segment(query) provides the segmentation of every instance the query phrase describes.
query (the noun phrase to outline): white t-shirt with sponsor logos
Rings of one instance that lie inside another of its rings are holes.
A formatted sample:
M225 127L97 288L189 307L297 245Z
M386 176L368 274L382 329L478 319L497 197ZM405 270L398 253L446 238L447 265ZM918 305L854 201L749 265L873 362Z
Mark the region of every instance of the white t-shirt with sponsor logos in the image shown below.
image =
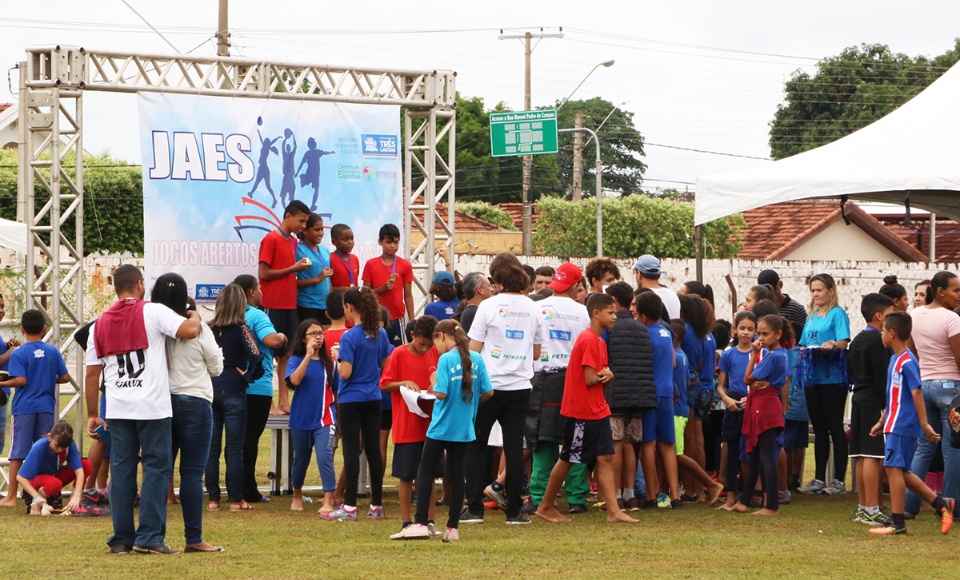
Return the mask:
M541 350L541 354L536 366L536 370L547 370L567 368L574 343L581 332L590 326L590 319L585 306L570 298L555 295L535 303L543 323Z
M661 287L653 289L653 290L661 299L669 315L671 320L680 318L680 302L676 292L668 288Z
M149 346L144 350L101 358L97 357L94 341L95 324L91 326L86 353L86 364L91 365L103 365L102 374L106 390L106 419L154 420L172 417L171 394L169 385L168 364L166 353L166 336L175 337L180 325L187 320L163 305L147 302L142 309Z
M495 390L506 391L530 389L534 370L533 348L535 344L542 344L542 319L537 303L520 294L501 294L483 301L479 306L469 332L469 339L484 343L481 353L493 386Z

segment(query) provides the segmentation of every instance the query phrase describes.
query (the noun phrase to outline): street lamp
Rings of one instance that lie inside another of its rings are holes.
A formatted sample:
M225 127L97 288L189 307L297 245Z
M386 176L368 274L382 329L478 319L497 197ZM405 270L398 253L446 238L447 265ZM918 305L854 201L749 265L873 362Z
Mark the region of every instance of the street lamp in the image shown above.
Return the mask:
M608 113L595 130L598 133L605 124L616 110L628 104L630 101L624 101L617 105ZM586 148L594 138L592 135L584 145L583 148Z
M605 67L610 67L614 65L616 60L611 59L602 62L594 66L591 70L576 87L561 103L557 108L557 112L563 107L576 92L597 69L602 66Z

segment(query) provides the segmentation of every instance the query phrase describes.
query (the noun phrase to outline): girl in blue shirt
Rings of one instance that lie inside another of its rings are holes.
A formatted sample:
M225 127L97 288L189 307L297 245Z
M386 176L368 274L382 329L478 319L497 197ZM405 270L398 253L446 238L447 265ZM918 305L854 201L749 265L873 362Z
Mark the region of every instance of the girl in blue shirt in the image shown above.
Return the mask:
M757 330L760 339L754 341L744 380L750 389L744 411L743 435L746 439L746 450L750 454L747 474L743 484L743 492L731 511L744 513L748 510L762 466L765 507L753 513L757 515L778 515L779 472L777 459L778 437L784 426L784 406L788 404L789 391L787 381L789 366L786 349L792 347L794 340L790 322L781 316L771 314L760 319Z
M286 380L290 389L294 391L289 422L294 454L291 481L293 489L292 511L303 511L302 488L312 453L316 454L324 492L324 502L318 511L318 515L334 511L333 499L337 481L334 470L332 449L329 448L330 432L334 425L333 404L333 392L329 379L333 377L333 364L323 344L324 336L319 320L308 319L301 322L294 339L292 353L287 365Z
M797 490L803 493L838 495L846 493L844 482L848 459L848 445L843 422L843 418L848 391L843 354L850 341L850 324L848 316L838 304L836 283L830 274L819 274L811 278L809 285L812 296L809 316L803 330L800 345L808 349L819 349L813 353L812 385L805 385L805 395L809 414L815 437L815 474L813 481ZM831 483L826 483L826 468L831 448L831 440L834 454L834 477Z
M464 464L468 444L476 439L474 425L479 404L493 396L493 388L480 354L469 350L469 338L455 320L444 320L437 325L433 335L433 342L440 356L432 390L437 399L432 412L431 422L427 432L418 474L418 481L430 482L445 450L448 478L451 483L449 513L443 542L459 541L458 526L465 493ZM430 537L427 527L432 485L418 485L415 524L402 530L404 539L425 538Z
M724 351L720 358L717 390L725 407L722 425L721 438L726 451L725 488L727 492L727 499L723 508L729 511L734 507L738 472L746 474L746 464L740 462L740 441L742 434L744 413L749 389L744 381L747 367L753 352L752 344L756 335L757 317L750 311L741 311L734 317L734 326L737 343L735 347Z
M332 512L320 515L322 519L357 521L357 491L360 466L359 460L361 436L370 472L371 501L367 517L371 519L384 519L382 504L383 460L380 451L381 395L379 386L380 372L393 348L380 324L380 307L376 295L369 287L347 289L343 296L345 317L355 325L341 337L337 356L340 381L338 393L338 418L343 450L345 486L344 504Z
M331 287L330 278L333 274L329 249L321 244L324 233L324 224L321 215L311 212L308 216L304 232L299 235L302 243L297 245L296 260L309 259L311 264L308 268L297 273L297 304L298 316L300 320L313 319L318 320L325 330L332 324L326 313L326 303Z

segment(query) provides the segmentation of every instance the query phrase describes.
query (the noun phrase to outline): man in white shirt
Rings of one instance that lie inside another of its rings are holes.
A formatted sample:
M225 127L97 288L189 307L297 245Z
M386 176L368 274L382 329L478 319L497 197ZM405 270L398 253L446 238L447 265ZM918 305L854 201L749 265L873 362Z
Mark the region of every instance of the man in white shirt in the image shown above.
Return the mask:
M638 288L648 288L654 291L662 300L671 320L676 319L680 317L680 303L677 294L673 291L660 285L659 281L661 274L661 263L657 258L651 255L643 255L638 258L636 263L633 267L636 277Z
M145 288L142 273L133 265L122 265L114 272L114 286L119 300L92 326L88 340L85 391L88 414L88 433L95 438L94 431L100 425L108 426L111 436L111 511L114 529L108 543L108 554L127 554L131 551L153 554L176 554L164 542L167 491L172 469L171 401L166 352L166 337L192 339L199 335L201 327L199 315L192 310L187 320L163 305L143 302ZM138 453L145 472L140 498L140 525L135 529L133 513L137 492ZM103 374L106 397L106 423L97 416L99 377Z
M534 513L543 496L562 443L565 419L561 417L559 411L563 396L564 384L571 351L578 335L590 326L590 319L586 307L575 300L580 290L584 277L577 265L568 262L559 266L552 281L548 286L555 293L537 304L544 327L540 355L533 380L525 432L528 449L532 449L532 470L530 481L531 504L524 510ZM587 512L586 494L590 492L586 464L573 464L565 480L566 497L570 514Z

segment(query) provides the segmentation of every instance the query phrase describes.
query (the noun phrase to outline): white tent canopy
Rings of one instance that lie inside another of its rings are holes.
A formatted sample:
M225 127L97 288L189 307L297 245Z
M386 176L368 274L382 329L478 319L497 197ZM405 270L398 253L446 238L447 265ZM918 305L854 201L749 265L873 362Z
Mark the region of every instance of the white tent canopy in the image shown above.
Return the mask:
M26 225L18 222L2 219L0 219L0 247L7 248L21 254L27 254L27 239L28 233Z
M852 199L889 202L902 205L906 194L910 194L911 205L960 220L960 64L953 67L921 93L882 119L839 140L809 151L759 167L697 178L695 220L697 225L760 206L801 199L847 195Z

